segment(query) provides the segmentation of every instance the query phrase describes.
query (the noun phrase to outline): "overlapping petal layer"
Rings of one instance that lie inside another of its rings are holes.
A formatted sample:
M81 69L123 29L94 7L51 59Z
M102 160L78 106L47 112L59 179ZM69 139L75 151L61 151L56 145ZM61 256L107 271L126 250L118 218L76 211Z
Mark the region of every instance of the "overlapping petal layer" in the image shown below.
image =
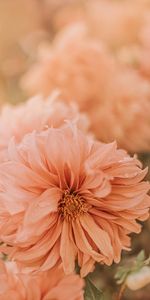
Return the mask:
M66 105L62 100L58 93L59 92L54 91L46 100L40 96L36 96L30 99L26 102L15 106L7 105L3 107L0 116L0 158L1 160L5 158L5 149L7 152L7 148L10 138L15 137L16 142L20 142L25 134L35 131L39 132L48 128L49 127L60 127L64 125L64 121L69 120L76 121L80 129L87 130L89 125L87 116L78 112L77 104Z
M51 271L34 274L30 274L21 273L17 267L15 263L9 262L5 263L5 265L3 261L0 261L0 300L7 300L11 299L20 300L64 300L68 299L73 300L83 300L83 287L84 283L82 279L77 275L72 274L66 277L61 267L51 269Z

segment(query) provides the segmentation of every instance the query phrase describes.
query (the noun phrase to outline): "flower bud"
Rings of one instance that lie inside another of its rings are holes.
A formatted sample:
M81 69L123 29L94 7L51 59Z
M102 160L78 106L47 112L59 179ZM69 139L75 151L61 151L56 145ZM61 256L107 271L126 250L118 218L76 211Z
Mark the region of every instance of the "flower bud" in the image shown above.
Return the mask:
M127 278L126 283L127 287L131 290L137 290L142 288L148 284L150 283L150 267L146 266L145 265L142 269L135 273L130 274Z

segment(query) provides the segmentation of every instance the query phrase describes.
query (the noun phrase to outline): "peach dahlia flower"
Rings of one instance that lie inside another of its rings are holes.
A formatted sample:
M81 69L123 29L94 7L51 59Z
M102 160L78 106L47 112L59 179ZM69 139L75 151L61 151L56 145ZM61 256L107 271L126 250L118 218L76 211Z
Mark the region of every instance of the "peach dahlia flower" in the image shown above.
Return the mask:
M105 144L92 140L86 136L72 124L68 124L65 128L57 129L51 128L41 133L33 133L25 136L23 142L16 146L12 140L9 146L9 160L0 165L0 174L3 190L1 194L1 204L5 209L0 216L0 239L5 243L1 248L2 252L9 253L9 258L14 260L27 269L46 271L61 262L66 275L74 271L76 260L81 268L81 275L84 276L93 269L94 262L111 265L113 261L119 262L122 249L129 249L130 243L129 233L134 232L139 233L142 226L135 221L142 221L148 218L150 199L147 194L149 187L149 182L141 182L148 170L141 170L141 163L135 158L131 158L124 150L117 150L115 143Z
M61 267L57 268L53 268L53 269L47 272L37 273L36 275L26 274L20 273L15 263L9 262L5 263L5 265L3 261L0 261L0 300L51 300L83 300L83 280L77 275L72 274L66 277Z
M76 24L58 34L53 44L52 49L41 52L41 57L36 65L28 73L24 78L23 82L25 87L32 93L40 91L46 95L54 88L60 88L64 97L69 102L71 98L76 101L82 111L86 111L89 117L91 124L91 129L100 140L104 142L112 142L115 138L120 146L132 152L140 152L149 151L150 147L150 88L149 83L140 76L137 72L119 64L115 59L105 48L98 39L93 39L89 34L88 29L85 24Z
M90 37L88 28L85 23L81 22L80 23L76 23L71 26L67 26L64 30L60 31L53 42L52 47L41 48L39 51L39 58L37 63L24 76L21 83L24 89L31 94L38 93L36 92L42 93L47 96L53 88L59 88L65 98L69 101L72 99L79 102L82 109L89 109L89 105L92 110L92 105L91 101L96 99L101 100L109 80L115 73L115 65L114 61L103 44L98 40Z
M49 98L45 99L40 96L33 97L26 102L15 106L9 105L5 105L2 109L0 115L0 160L4 159L6 154L6 150L10 139L14 136L16 141L16 142L20 142L24 135L33 131L41 131L46 129L49 127L60 127L64 125L64 120L72 120L77 121L78 126L83 130L87 130L88 126L88 118L83 114L79 114L76 104L66 105L64 102L60 101L60 98L55 91Z

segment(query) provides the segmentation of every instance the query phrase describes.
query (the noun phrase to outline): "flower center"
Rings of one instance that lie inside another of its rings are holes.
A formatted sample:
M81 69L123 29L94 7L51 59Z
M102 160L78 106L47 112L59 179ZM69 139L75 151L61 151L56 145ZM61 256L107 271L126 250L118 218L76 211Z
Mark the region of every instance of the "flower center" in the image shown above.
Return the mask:
M69 221L72 220L74 220L79 216L88 211L88 205L86 204L84 199L80 196L74 193L75 192L71 193L69 190L65 190L67 191L64 191L63 195L59 202L58 206L58 210L61 216L65 219Z

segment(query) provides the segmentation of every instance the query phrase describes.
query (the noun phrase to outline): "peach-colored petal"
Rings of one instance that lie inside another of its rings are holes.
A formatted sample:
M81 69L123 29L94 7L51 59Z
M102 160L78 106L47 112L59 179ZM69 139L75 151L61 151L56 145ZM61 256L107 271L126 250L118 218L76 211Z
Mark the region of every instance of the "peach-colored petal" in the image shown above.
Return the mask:
M9 262L5 263L1 261L0 264L0 283L1 281L0 290L0 300L6 300L10 299L21 300L64 300L68 299L73 300L83 300L83 289L84 283L82 279L77 275L73 274L66 277L61 266L54 268L50 271L46 272L39 272L35 274L26 274L20 271L14 263Z
M92 216L83 216L81 219L81 223L83 227L87 232L89 235L93 240L96 245L99 249L102 254L106 253L104 254L108 257L109 257L111 263L111 259L113 256L113 250L110 241L110 239L107 233L99 228L93 220L94 219L90 217ZM96 232L97 234L94 233Z
M23 138L25 134L35 131L39 132L45 130L49 127L54 127L58 128L64 126L64 122L67 120L71 120L77 123L79 127L86 131L87 131L89 126L88 123L89 123L88 119L85 115L78 112L77 105L72 103L70 105L66 105L57 92L53 92L49 97L50 98L45 99L39 96L29 99L26 103L20 104L16 106L7 105L3 107L0 113L0 160L7 160L7 147L9 142L12 137L15 137L16 143L20 142ZM37 166L36 161L38 158L39 152L35 153L34 161L32 158L31 164ZM35 152L36 146L34 150Z
M64 269L66 274L72 273L75 268L75 262L77 251L77 247L76 249L75 245L71 239L72 234L71 231L72 229L70 224L67 223L69 222L64 221L63 227L62 230L61 238L60 251L60 255L62 260L63 266ZM68 259L69 256L69 261Z

